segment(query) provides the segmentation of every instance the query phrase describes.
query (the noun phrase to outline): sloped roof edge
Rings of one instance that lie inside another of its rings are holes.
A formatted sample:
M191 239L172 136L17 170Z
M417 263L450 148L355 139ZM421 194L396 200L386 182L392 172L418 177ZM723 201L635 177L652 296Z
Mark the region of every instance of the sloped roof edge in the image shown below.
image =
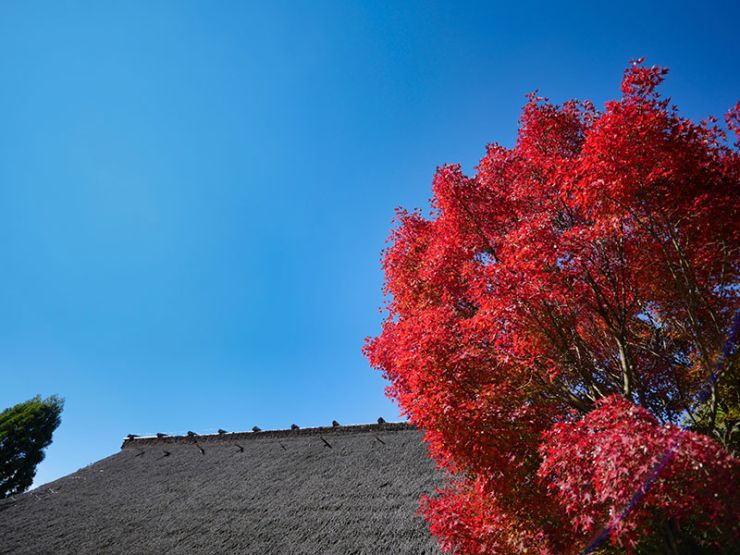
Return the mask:
M131 438L125 438L121 448L144 446L142 445L189 443L197 442L241 440L247 441L263 438L281 438L302 436L376 432L414 430L414 426L407 422L386 423L375 424L346 425L293 429L267 430L257 431L229 432L218 434L195 435L191 436L181 435L159 437L153 436L143 436Z

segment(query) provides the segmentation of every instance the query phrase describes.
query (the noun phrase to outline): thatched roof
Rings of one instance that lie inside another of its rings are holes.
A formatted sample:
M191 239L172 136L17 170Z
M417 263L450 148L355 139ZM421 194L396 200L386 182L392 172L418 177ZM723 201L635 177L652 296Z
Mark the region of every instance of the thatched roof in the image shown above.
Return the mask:
M125 441L120 452L68 476L27 493L0 502L0 553L24 554L63 553L283 553L289 554L410 553L440 553L421 518L416 513L420 494L431 493L441 479L427 455L419 432L406 424L368 425L184 437L138 438Z

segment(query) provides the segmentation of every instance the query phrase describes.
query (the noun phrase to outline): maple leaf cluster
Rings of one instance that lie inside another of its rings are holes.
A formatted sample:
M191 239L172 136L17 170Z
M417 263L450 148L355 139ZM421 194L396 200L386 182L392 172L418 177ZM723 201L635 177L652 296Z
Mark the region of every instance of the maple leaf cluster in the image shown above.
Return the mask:
M609 538L603 549L714 550L737 543L739 382L737 348L726 348L740 292L740 147L713 118L697 123L683 117L657 90L668 71L636 62L625 71L620 96L598 111L590 102L572 101L559 105L533 94L523 109L515 147L491 145L471 178L457 165L440 166L434 178L431 216L399 210L383 260L387 311L380 336L367 340L365 354L390 382L388 393L423 432L433 457L452 477L449 485L423 501L422 510L443 548L460 553L576 553L606 526ZM728 114L726 128L740 137L740 102Z

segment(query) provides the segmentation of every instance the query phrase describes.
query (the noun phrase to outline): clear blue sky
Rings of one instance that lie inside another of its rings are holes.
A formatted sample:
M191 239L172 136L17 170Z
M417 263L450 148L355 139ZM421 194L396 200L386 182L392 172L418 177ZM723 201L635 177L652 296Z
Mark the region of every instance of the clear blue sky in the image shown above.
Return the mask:
M535 88L554 99L590 98L599 103L617 94L621 73L630 58L642 55L673 70L665 89L691 118L722 113L740 97L740 10L730 2L598 3L473 3L308 1L276 2L28 2L0 3L0 375L0 408L37 395L59 394L67 398L63 421L36 479L41 484L117 451L123 434L284 427L294 422L304 426L398 418L397 410L383 395L384 384L359 353L364 337L379 330L382 277L378 262L396 205L425 207L435 166L458 161L470 172L490 141L511 145L524 95Z

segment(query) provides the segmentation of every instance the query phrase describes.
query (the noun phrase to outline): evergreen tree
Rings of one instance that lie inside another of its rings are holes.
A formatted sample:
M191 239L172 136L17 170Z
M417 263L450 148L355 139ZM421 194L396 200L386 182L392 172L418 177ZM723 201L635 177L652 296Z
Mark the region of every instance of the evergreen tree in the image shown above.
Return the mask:
M46 399L37 396L31 399L4 410L0 415L0 499L23 492L31 486L38 465L44 458L43 450L51 444L53 431L60 425L63 406L63 399L53 396Z

